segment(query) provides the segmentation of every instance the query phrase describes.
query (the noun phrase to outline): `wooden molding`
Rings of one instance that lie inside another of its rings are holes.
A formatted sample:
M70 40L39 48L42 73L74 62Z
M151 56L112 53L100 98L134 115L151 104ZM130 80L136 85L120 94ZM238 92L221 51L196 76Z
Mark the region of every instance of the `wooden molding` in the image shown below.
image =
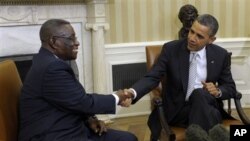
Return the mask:
M73 4L86 3L87 0L1 0L0 3L0 5L47 5L51 4L49 5L54 4Z

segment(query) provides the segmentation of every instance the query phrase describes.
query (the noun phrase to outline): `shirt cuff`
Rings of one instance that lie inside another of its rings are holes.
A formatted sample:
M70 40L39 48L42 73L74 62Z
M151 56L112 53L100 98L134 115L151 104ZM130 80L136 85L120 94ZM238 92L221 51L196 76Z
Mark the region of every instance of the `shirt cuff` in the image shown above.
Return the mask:
M216 98L220 98L222 96L222 92L219 88L217 89L219 92L220 93L216 96L214 97Z
M114 93L112 94L115 98L116 105L118 105L119 101L119 97L115 94Z
M137 97L137 93L133 88L129 88L129 89L133 94L134 95L133 99L135 99Z

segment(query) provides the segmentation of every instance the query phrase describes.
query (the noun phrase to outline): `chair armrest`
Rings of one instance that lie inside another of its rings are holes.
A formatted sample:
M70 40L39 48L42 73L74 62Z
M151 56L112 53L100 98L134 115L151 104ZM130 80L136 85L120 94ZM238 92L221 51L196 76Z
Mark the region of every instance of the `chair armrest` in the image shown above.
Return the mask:
M152 96L155 97L161 97L161 89L158 87L157 87L150 92L152 92Z
M237 112L238 112L240 118L244 124L250 124L250 120L249 119L245 113L241 105L240 99L242 98L242 94L241 93L237 91L236 96L234 99Z
M156 88L152 90L150 95L151 103L151 110L155 109L156 105L155 104L155 99L161 98L161 88L160 87L156 87Z
M161 125L166 137L168 141L175 141L176 137L174 133L171 129L167 122L164 112L162 104L162 100L159 96L158 98L155 98L154 101L154 105L156 106L159 116Z

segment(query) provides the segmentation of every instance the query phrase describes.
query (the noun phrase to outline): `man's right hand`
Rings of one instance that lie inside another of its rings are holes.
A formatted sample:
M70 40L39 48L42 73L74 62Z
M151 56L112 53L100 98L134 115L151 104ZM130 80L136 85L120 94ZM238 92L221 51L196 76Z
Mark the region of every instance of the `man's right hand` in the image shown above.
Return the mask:
M119 98L118 106L119 105L120 105L124 107L129 107L131 105L133 97L134 97L133 93L127 89L123 89L125 90L119 90L115 93Z

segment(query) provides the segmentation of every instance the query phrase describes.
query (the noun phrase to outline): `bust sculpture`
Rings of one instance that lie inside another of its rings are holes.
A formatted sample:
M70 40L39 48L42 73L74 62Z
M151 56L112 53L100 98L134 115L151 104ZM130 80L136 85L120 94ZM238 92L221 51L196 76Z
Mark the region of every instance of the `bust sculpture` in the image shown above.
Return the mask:
M186 38L194 20L198 17L198 12L196 8L193 5L187 4L183 6L182 6L179 11L178 17L182 24L183 25L181 29L180 28L178 35L180 40L182 38Z

